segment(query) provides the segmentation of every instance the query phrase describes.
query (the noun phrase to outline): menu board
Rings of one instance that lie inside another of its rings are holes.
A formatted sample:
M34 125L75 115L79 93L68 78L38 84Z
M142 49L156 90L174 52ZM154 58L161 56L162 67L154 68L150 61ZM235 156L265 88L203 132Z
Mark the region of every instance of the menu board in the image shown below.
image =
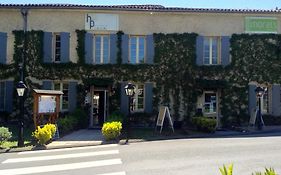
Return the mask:
M43 95L39 97L39 113L54 113L56 108L56 99L55 101L56 97L55 96L51 96Z

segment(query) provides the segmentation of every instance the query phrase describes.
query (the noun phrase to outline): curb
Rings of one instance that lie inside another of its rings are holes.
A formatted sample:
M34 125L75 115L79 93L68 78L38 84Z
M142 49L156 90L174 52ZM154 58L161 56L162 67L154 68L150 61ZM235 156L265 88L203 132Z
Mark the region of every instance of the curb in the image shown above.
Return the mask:
M265 134L273 134L280 133L281 136L281 129L270 129L272 130L268 130L256 131L258 130L250 131L245 131L247 130L239 131L224 131L220 133L220 131L215 132L217 133L209 134L197 134L189 136L189 135L166 136L156 137L149 139L131 139L130 138L129 143L133 143L151 141L169 140L174 139L183 139L210 138L217 138L236 137L257 136L261 136ZM46 150L57 149L70 148L75 147L79 147L94 146L110 144L118 144L123 145L127 144L125 139L123 139L119 141L90 141L86 143L77 143L61 145L46 145ZM35 148L30 146L28 147L18 148L0 149L0 153L9 153L27 151L35 151L40 149L33 149ZM61 142L59 141L54 141L57 142Z

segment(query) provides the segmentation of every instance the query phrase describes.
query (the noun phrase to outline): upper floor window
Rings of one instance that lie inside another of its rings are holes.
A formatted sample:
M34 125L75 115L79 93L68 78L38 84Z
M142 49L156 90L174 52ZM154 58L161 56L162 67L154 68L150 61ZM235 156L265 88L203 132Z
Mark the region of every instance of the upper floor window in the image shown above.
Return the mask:
M0 111L4 111L5 109L5 82L0 82Z
M203 48L203 64L206 65L214 65L221 64L220 57L221 40L220 37L204 37Z
M94 63L99 64L108 64L109 62L109 35L95 35L94 38Z
M136 85L135 90L135 94L133 100L133 110L136 111L143 111L144 109L144 102L145 98L144 93L144 84L136 84L135 87Z
M57 34L54 34L54 62L60 62L61 60L61 37L59 33L55 33Z
M130 36L129 43L129 51L130 49L129 56L129 63L133 64L144 63L145 61L145 53L146 55L145 46L145 36Z
M63 111L67 111L68 109L69 100L68 99L68 83L64 82L54 82L53 87L54 90L58 90L63 92L63 94L64 95L60 96L60 110Z

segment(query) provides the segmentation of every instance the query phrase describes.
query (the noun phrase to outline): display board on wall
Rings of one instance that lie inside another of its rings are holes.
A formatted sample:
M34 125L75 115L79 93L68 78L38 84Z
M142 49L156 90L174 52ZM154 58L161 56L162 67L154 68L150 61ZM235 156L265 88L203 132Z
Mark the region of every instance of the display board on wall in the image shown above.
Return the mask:
M116 14L108 14L92 13L88 13L86 14L85 15L85 30L99 30L108 31L106 30L113 31L118 31L119 29L119 16Z
M39 98L39 106L38 106L39 108L38 111L39 109L38 113L54 113L56 109L56 97L54 96L45 95L41 95Z
M245 32L248 33L277 33L278 31L278 22L277 18L273 17L246 17L245 20Z
M157 118L156 127L155 129L157 129L157 127L161 127L160 130L160 134L162 131L163 127L165 118L167 118L169 121L169 125L172 129L174 133L173 123L169 110L169 108L165 106L161 106L159 110L159 113Z

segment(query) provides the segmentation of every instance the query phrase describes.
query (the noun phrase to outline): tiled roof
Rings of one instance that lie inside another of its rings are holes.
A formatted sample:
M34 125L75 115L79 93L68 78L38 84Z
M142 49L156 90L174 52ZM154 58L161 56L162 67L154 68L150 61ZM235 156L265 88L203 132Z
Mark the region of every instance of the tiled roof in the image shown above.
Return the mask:
M133 11L141 11L162 12L194 12L225 13L280 13L281 9L278 8L274 9L227 9L205 8L193 8L171 7L165 7L161 5L89 5L67 4L0 4L0 8L28 8L33 9L31 8L44 9L79 9L100 10L112 10Z

